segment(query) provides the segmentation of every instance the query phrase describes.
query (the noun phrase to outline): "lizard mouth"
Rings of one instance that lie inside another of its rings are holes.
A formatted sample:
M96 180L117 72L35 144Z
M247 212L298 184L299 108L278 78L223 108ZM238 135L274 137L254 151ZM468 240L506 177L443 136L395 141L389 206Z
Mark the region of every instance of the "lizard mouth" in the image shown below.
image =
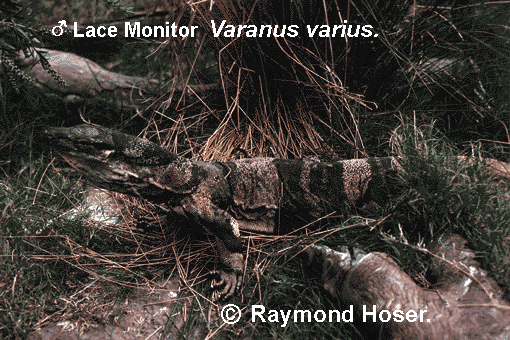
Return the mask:
M81 125L73 127L65 128L51 127L44 130L42 134L45 143L55 151L71 166L82 173L96 186L109 190L132 195L138 197L150 197L155 200L161 199L157 196L164 197L164 189L158 187L158 182L154 179L161 171L165 170L172 161L180 160L179 156L149 141L105 128L86 125Z
M100 129L92 127L74 128L57 128L53 127L45 130L44 133L45 138L49 145L56 151L63 156L68 156L77 159L93 159L99 161L105 160L113 154L115 153L114 145L108 138L100 137Z
M61 156L71 167L80 172L95 185L101 188L126 194L130 194L139 197L144 197L138 193L138 189L148 186L143 179L147 175L143 169L139 169L121 161L113 159L101 159L87 155L84 157L73 155L73 156L57 151ZM105 151L106 155L109 152Z

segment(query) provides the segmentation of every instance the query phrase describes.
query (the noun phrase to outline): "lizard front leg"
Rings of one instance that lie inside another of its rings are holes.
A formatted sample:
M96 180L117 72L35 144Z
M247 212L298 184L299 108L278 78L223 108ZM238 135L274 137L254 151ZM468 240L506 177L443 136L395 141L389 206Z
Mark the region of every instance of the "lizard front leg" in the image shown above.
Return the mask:
M183 199L182 204L184 211L192 215L202 226L208 228L216 237L220 258L225 267L222 271L212 271L211 274L220 275L220 280L213 287L220 287L224 286L219 296L227 298L234 294L241 284L241 277L243 273L243 263L242 248L240 240L239 226L237 220L224 210L212 203L208 191L199 189L195 193Z
M243 273L243 258L242 253L229 250L223 241L218 237L216 237L218 250L220 255L220 259L227 269L219 271L212 271L208 274L215 276L219 276L219 281L212 285L215 288L224 286L222 290L219 294L221 299L221 296L227 298L233 295L241 286L241 277Z

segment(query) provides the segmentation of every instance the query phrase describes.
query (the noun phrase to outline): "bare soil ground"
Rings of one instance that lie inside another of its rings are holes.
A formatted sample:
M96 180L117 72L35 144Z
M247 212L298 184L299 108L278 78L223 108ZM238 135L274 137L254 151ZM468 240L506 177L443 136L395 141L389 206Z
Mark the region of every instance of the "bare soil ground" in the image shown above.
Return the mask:
M84 327L70 321L60 322L30 333L26 339L30 340L109 340L114 339L118 340L159 339L167 327L165 339L185 339L179 330L183 324L183 311L174 308L177 300L177 293L179 289L179 281L176 277L164 285L164 289L150 290L146 288L138 288L127 298L123 308L127 313L117 321L105 327L83 329ZM206 331L202 322L196 329L193 338L198 339L202 331Z

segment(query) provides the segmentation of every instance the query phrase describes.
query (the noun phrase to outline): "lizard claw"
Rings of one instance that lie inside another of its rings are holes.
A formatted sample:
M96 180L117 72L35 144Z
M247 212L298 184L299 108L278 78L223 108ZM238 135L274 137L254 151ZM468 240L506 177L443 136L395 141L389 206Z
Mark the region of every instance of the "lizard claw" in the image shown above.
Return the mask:
M219 281L215 282L213 280L211 286L214 289L222 287L224 288L219 292L219 299L226 299L230 297L240 288L241 284L240 273L236 272L237 271L230 272L214 270L208 273L214 278L219 278Z

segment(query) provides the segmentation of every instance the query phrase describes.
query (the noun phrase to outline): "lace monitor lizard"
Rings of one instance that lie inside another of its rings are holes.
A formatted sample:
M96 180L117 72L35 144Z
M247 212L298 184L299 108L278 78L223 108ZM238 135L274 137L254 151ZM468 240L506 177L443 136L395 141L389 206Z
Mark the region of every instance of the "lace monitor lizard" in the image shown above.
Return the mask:
M220 296L229 297L239 288L243 271L243 259L240 238L240 230L245 230L266 233L277 233L285 225L293 229L299 221L312 221L334 211L341 211L346 205L362 207L383 201L393 186L388 182L399 167L395 159L390 157L349 160L320 161L316 159L292 160L272 158L247 158L224 162L204 162L188 159L171 152L150 141L101 127L80 125L69 128L50 128L44 131L47 143L63 157L71 166L85 174L94 185L104 189L132 195L158 204L169 211L194 219L216 236L219 252L224 269L216 273L220 278L214 287L221 288Z

